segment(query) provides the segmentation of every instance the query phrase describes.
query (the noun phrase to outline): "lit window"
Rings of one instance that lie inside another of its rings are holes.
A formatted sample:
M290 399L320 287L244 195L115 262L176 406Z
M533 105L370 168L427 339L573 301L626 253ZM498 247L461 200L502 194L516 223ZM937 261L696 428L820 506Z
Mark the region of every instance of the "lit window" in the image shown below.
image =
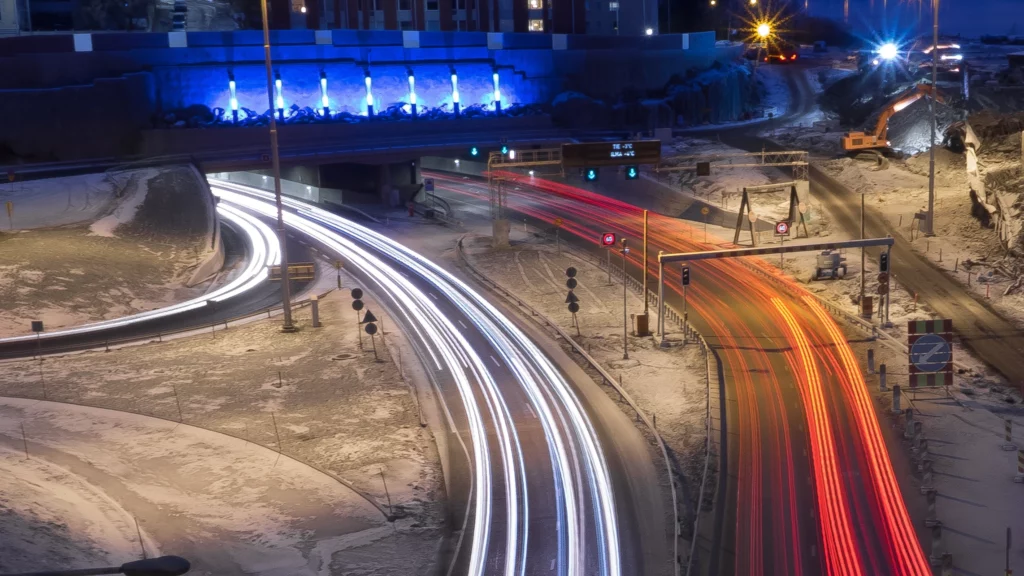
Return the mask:
M533 9L535 10L542 9L542 0L529 0L528 3L529 9Z
M619 2L609 2L608 6L610 10L618 10L619 8Z
M531 32L543 32L544 30L543 19L530 19L529 24L528 30Z

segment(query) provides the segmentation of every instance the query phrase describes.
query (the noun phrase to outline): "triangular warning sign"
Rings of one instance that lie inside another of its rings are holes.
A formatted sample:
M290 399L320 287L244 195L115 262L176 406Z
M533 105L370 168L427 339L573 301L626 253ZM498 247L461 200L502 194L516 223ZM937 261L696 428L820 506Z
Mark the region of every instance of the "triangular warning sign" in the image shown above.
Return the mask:
M361 323L365 323L376 322L377 318L373 315L371 311L367 310L367 311Z
M565 302L567 304L578 302L579 300L571 290L567 295Z

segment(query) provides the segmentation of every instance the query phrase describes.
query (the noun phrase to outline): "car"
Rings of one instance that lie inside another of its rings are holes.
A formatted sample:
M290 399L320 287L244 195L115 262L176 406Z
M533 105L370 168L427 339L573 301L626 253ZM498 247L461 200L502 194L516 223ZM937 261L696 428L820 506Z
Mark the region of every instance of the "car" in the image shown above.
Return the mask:
M796 46L783 42L776 42L769 45L767 51L762 54L763 61L771 63L786 63L798 60L798 50Z

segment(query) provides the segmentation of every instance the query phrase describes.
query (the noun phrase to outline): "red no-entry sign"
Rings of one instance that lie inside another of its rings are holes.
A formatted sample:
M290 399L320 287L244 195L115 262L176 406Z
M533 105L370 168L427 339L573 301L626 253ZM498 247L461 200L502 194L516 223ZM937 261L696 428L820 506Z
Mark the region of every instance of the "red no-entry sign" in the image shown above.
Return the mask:
M604 233L601 239L602 245L610 247L616 245L616 235L613 233Z
M785 221L780 221L775 224L775 235L780 236L788 236L790 228L789 222Z

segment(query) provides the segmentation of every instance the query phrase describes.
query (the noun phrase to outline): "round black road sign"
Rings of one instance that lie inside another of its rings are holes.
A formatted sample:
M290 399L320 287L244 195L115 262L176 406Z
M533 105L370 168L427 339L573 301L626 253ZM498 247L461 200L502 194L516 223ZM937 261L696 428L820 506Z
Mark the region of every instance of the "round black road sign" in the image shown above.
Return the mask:
M361 299L363 296L363 291L359 288L355 288L351 290L351 297L354 299Z
M568 267L565 272L566 276L570 278L574 278L577 274L577 272L576 268L572 267Z
M571 290L576 288L578 284L578 281L574 278L571 277L567 279L566 284L567 288Z
M573 302L568 305L568 310L572 313L577 313L579 310L579 304L575 302Z
M365 325L364 329L366 333L370 335L374 335L377 331L377 326L373 323L369 323Z
M362 301L357 299L352 302L352 308L357 311L361 310L364 306L363 302Z

